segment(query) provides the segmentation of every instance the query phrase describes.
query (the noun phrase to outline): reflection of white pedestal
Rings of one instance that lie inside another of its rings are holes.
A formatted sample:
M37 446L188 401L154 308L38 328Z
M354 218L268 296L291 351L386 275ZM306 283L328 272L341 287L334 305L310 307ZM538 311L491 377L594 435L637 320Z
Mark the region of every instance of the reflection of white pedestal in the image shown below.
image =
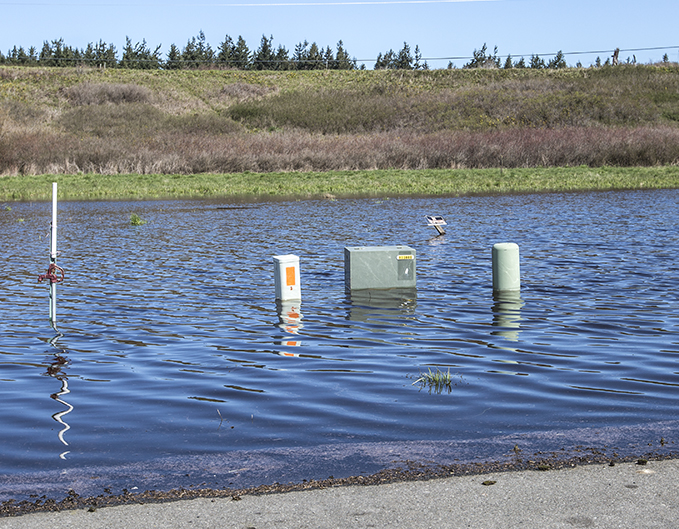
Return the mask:
M293 300L283 301L277 300L277 310L280 323L279 322L279 327L292 334L297 334L302 327L301 321L302 317L301 312L301 304L299 300Z
M278 327L290 334L296 335L303 326L301 322L302 317L301 310L301 304L300 300L291 300L285 301L277 300L276 304L279 321ZM301 341L294 339L281 341L279 345L292 346L301 346ZM288 354L284 353L279 353L284 356L298 356L293 353Z
M278 300L301 300L301 291L300 278L299 259L297 255L287 255L273 256L274 266L274 275L276 298Z

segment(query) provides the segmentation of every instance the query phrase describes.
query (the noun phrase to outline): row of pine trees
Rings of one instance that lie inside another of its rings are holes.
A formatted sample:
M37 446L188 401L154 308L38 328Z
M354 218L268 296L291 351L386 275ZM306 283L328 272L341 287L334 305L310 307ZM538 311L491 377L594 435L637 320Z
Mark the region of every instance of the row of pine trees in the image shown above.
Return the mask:
M166 56L162 57L160 45L152 49L145 40L134 44L128 36L121 56L115 46L102 41L88 44L84 50L66 45L62 39L45 41L39 53L35 47L27 49L15 46L5 56L0 51L0 64L26 66L77 66L84 65L98 67L159 70L188 69L291 70L307 70L322 69L345 70L364 69L365 65L361 64L347 52L342 41L338 42L334 51L328 45L324 48L308 41L300 42L291 52L282 45L274 46L273 37L262 36L259 47L252 52L241 35L235 40L227 35L215 50L207 41L204 32L200 31L198 35L189 39L182 49L172 43ZM485 43L479 50L475 49L472 56L462 68L504 68L559 69L568 67L561 51L546 61L538 55L533 55L528 62L522 57L517 60L508 55L502 61L496 47L491 55ZM379 53L374 63L374 69L413 70L427 70L429 66L422 56L418 46L412 52L409 45L404 42L403 48L396 52L391 49L383 54ZM597 58L596 66L601 66L601 61ZM449 62L448 68L454 68L453 62Z
M303 42L296 45L292 53L283 46L274 46L272 37L263 36L258 49L251 51L242 36L234 41L228 34L215 50L206 40L205 34L201 31L198 36L190 38L182 49L172 43L166 56L161 55L161 45L151 49L145 40L134 44L128 36L120 57L115 46L106 42L90 43L83 49L66 45L63 39L45 41L39 53L35 47L27 49L16 46L5 55L0 52L0 64L28 66L72 66L85 65L98 67L140 69L205 69L216 68L250 70L296 70L327 69L348 70L357 69L356 59L351 58L341 40L334 51L328 46L323 48L314 43Z

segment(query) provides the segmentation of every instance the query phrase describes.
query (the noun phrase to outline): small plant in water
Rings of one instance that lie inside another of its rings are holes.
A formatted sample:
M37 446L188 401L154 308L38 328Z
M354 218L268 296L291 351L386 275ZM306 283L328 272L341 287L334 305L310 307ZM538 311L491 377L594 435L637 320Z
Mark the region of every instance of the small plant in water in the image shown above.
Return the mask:
M146 224L148 222L145 220L140 218L136 213L132 213L130 217L130 224L133 226L138 226Z
M420 385L420 389L427 387L429 388L429 392L434 391L437 393L441 393L446 388L449 394L452 391L453 377L450 373L450 369L446 372L442 371L437 367L435 372L432 372L430 367L426 373L421 372L419 376L412 385Z

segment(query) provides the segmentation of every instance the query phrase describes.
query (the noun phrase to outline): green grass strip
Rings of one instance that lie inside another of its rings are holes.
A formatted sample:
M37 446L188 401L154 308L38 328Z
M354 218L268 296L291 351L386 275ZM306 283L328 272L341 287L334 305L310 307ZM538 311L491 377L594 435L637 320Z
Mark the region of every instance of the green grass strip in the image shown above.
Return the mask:
M51 182L58 182L59 200L142 200L198 198L258 201L276 199L297 199L316 198L428 196L610 190L679 188L679 166L674 166L625 168L613 167L592 168L588 167L512 169L446 170L395 170L312 172L173 175L102 175L96 174L17 176L0 177L0 202L21 201L42 201L51 199Z

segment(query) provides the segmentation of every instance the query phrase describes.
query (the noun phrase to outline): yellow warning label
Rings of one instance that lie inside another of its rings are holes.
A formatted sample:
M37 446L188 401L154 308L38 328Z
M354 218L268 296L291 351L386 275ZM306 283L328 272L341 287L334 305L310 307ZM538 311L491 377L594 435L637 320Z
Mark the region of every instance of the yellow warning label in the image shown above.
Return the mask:
M397 258L399 260L410 260L414 259L414 256L410 254L406 255L398 255Z

